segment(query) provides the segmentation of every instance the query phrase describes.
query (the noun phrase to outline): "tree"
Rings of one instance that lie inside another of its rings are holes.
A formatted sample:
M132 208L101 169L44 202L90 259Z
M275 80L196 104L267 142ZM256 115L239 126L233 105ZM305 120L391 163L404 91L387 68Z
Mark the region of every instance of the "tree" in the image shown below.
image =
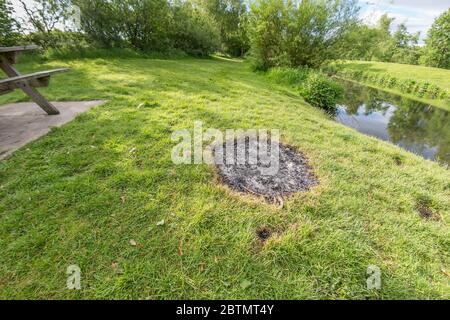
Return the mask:
M168 1L164 0L75 0L82 13L81 21L83 30L94 40L104 47L119 47L128 46L143 51L165 52L175 49L183 50L187 53L197 55L207 55L219 49L220 35L216 23L203 7L195 5L193 1L177 0Z
M72 18L74 17L75 11L71 0L33 0L31 5L23 0L17 0L21 5L25 15L21 24L30 31L28 38L33 42L35 42L45 48L53 47L57 47L60 43L64 43L73 34L61 32L70 30L69 25L73 23Z
M420 33L412 34L408 32L407 28L404 24L400 24L386 45L386 52L385 61L392 62L410 64L417 64L420 56L420 49L418 44Z
M338 58L338 50L352 26L356 25L359 11L356 0L304 0L298 3L293 1L289 9L289 21L286 31L286 37L289 59L292 65L305 65L314 67L318 66L327 59Z
M356 0L287 0L283 1L269 0L256 0L251 7L251 51L254 58L260 68L265 69L281 64L295 66L303 65L316 67L322 64L325 60L338 57L338 50L352 26L358 22L357 18L359 10Z
M397 28L395 32L391 33L392 24L394 19L385 14L380 19L376 27L372 27L360 22L350 27L343 40L338 47L337 53L340 58L366 60L373 60L411 64L418 64L421 50L418 44L420 33L412 34L408 32L407 28L404 24L400 24Z
M198 2L200 6L205 8L208 13L214 18L219 27L222 46L222 51L234 56L242 56L249 50L249 41L247 33L247 20L248 16L247 7L244 0L199 0Z
M60 28L71 18L74 13L71 0L33 0L33 4L30 6L23 0L17 0L21 4L26 16L25 19L25 25L31 26L32 30L47 34Z
M431 28L429 32L428 37L426 40L426 45L424 49L425 53L421 59L421 63L431 66L436 67L450 69L450 9L449 9L436 19Z
M283 64L283 55L285 51L284 44L284 36L286 25L286 18L287 12L286 7L282 1L276 0L256 0L251 6L250 27L251 59L255 69L262 70L266 70L272 67Z
M105 0L74 0L74 3L81 9L81 27L84 32L101 47L111 48L114 47L122 47L126 41L123 36L123 20L121 19L122 15L116 0L111 1Z
M0 0L0 45L4 46L13 45L18 41L19 37L19 25L17 21L12 17L13 9L9 1L7 0Z
M190 2L185 2L175 3L173 7L173 29L171 32L171 38L172 44L175 48L180 49L187 53L192 55L205 56L219 50L220 46L220 33L216 21L208 13L204 8L195 6Z

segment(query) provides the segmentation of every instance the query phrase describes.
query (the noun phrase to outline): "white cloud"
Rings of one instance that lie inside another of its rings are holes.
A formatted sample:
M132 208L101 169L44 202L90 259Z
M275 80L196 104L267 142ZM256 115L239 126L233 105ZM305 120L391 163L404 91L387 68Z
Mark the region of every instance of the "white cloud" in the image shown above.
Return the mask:
M388 13L390 16L395 18L393 26L395 28L401 23L405 23L411 33L421 32L422 41L426 36L428 31L434 21L439 15L450 7L450 0L378 0L366 1L360 0L360 3L363 9L360 17L368 24L375 24L384 13Z

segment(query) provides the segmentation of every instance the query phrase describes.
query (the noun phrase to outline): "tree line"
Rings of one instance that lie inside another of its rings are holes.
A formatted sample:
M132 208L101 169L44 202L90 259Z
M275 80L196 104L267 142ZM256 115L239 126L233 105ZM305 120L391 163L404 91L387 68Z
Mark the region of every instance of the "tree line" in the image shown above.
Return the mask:
M295 67L300 66L316 67L331 59L348 59L371 60L425 65L450 69L450 9L437 18L429 32L424 46L419 45L420 34L411 34L403 23L392 32L394 19L386 15L381 18L376 26L369 26L360 20L357 0L35 0L32 7L22 0L16 0L16 4L22 7L25 16L20 22L15 18L10 0L0 0L0 45L9 45L28 41L37 43L46 48L55 48L77 46L107 48L119 48L126 47L145 52L161 52L180 51L193 55L203 56L218 52L237 57L247 57L256 69L265 70L279 66ZM77 15L74 8L79 9L80 21L74 21Z

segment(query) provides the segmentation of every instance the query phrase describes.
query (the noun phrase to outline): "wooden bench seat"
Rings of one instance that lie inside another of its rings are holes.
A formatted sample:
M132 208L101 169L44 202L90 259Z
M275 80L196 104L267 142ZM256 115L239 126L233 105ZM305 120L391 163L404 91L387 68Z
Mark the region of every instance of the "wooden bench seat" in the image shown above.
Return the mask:
M27 51L39 49L40 48L36 45L24 45L26 46L22 46L4 47L0 47L0 53L17 52L23 51Z
M17 62L17 55L22 52L27 51L31 51L39 49L39 47L35 45L26 45L28 46L24 46L4 47L0 47L0 55L1 55L7 59L9 63L14 64Z
M64 68L59 68L61 69L56 69L44 71L23 75L8 78L0 80L0 95L15 90L13 89L21 88L24 84L28 84L32 87L44 87L48 86L51 75L68 71L70 69Z
M51 115L56 115L60 112L53 106L51 102L47 101L35 88L40 87L45 87L49 85L51 75L67 71L69 69L58 69L43 71L25 75L21 75L18 70L15 69L13 65L17 62L17 57L19 53L39 49L39 47L35 45L29 45L25 46L5 47L0 47L0 69L4 71L8 78L4 79L0 79L0 95L11 92L15 89L21 89L26 94L48 114Z

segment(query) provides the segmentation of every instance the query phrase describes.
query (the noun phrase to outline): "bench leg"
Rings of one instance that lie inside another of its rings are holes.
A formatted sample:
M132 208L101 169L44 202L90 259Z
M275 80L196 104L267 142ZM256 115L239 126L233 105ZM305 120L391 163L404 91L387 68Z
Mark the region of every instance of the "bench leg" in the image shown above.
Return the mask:
M38 91L27 84L23 84L22 86L21 84L21 89L37 104L49 115L56 115L60 114L59 110L52 104L41 95Z
M21 84L21 88L24 92L26 94L37 104L49 115L56 115L61 114L55 106L54 106L46 99L35 89L26 83ZM20 76L20 73L9 63L7 59L2 56L0 62L0 68L10 77Z

